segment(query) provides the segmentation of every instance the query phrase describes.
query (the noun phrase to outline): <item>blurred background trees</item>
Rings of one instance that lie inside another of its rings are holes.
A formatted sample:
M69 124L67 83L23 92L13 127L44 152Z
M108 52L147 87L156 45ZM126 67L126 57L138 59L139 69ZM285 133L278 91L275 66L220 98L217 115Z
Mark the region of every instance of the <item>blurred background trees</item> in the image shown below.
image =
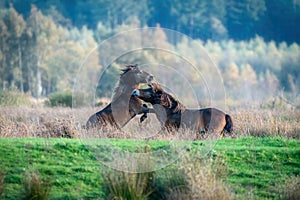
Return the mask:
M227 36L232 39L237 40L247 40L259 35L267 41L273 40L278 43L284 41L290 44L294 42L300 43L300 30L297 26L300 19L300 0L279 0L275 1L259 0L193 0L189 1L175 0L121 0L116 3L112 3L108 0L79 0L75 1L65 0L49 0L45 1L29 0L25 1L17 0L1 0L0 7L5 10L11 5L26 19L31 15L31 6L34 5L46 15L51 17L57 23L65 27L76 27L80 29L85 25L89 29L95 30L100 22L108 28L114 29L118 25L130 22L134 18L139 19L140 25L143 26L155 27L158 23L162 27L180 31L187 35L203 40L212 39L219 39L218 37L214 38L215 35Z
M22 92L30 93L33 97L39 97L47 95L58 90L72 89L73 79L76 73L80 63L97 44L93 35L93 31L83 27L79 29L75 27L68 29L59 24L55 23L52 17L44 15L36 6L32 6L30 13L26 21L22 15L18 14L12 6L7 9L2 9L0 21L1 46L0 55L1 75L0 73L1 89L17 88ZM88 65L93 67L89 71L95 70L96 71L100 69L98 58L99 57L95 56L88 61L93 62ZM92 74L86 84L90 81L95 80L96 76Z
M54 0L42 1L30 0L26 1L16 0L1 0L0 5L0 88L4 90L13 88L36 97L42 97L58 91L70 91L74 83L74 78L84 59L89 55L85 65L86 80L82 83L86 89L97 81L98 76L97 72L101 69L99 52L90 52L101 42L118 32L141 27L163 27L179 31L202 43L205 48L219 67L223 77L227 93L231 99L253 100L258 98L263 99L284 92L291 98L299 98L300 88L300 30L298 26L300 19L300 0L279 0L275 1L259 0L194 0L190 1L172 0L161 1L157 0L123 0L113 3L107 0L98 0L58 1ZM145 50L139 58L132 58L129 62L144 63L162 59L157 55ZM107 72L104 78L113 82L118 79L118 72L121 64L115 63ZM106 84L97 86L97 95L107 97L111 96L109 92L114 86ZM193 45L186 44L182 40L180 44L186 52L191 52L196 63L198 58ZM167 45L172 45L162 29L157 35L159 41ZM121 47L129 39L124 38L120 43L110 47L107 52ZM170 63L177 63L165 55L161 55ZM130 39L131 43L137 42Z

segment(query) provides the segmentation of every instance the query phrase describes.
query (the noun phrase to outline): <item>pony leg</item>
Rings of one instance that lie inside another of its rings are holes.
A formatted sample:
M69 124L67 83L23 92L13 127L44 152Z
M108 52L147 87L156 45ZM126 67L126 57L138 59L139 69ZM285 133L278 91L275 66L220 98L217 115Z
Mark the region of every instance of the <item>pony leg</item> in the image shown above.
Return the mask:
M146 104L143 104L143 105L141 109L143 114L140 118L140 123L142 123L147 117L147 113L149 113L149 109L150 110Z
M167 128L165 127L161 127L161 129L159 130L157 134L160 134L158 135L163 134L164 134L169 132Z
M225 137L225 130L223 129L220 134L220 135L222 138Z
M141 112L137 114L142 114L143 112L143 114L140 118L140 123L141 123L147 118L147 114L150 113L156 113L154 109L153 108L149 108L146 104L143 104L142 108L141 106Z
M140 123L142 123L147 117L147 113L144 113L140 118Z

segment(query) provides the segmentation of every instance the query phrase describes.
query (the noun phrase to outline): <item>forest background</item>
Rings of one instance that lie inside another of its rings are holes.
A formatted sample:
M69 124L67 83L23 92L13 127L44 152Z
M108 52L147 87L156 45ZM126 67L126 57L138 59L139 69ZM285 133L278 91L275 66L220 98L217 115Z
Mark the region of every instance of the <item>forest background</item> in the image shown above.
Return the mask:
M103 41L120 32L136 28L155 27L157 40L175 49L179 48L192 54L197 51L196 46L185 41L181 41L176 44L171 44L162 27L178 31L192 38L196 42L200 42L219 68L223 79L226 91L228 104L234 106L256 102L258 106L274 107L277 101L293 108L300 107L300 36L300 29L298 25L300 20L300 0L243 0L239 1L229 0L194 0L190 1L170 0L161 1L157 0L121 0L112 2L107 0L50 0L46 1L30 0L1 0L0 5L0 96L4 96L5 91L13 91L36 98L43 98L58 93L65 93L72 90L74 79L82 62L92 50ZM97 81L99 71L105 67L101 65L99 52L94 52L85 63L85 76L84 85L87 89ZM98 97L110 97L115 85L110 84L118 79L120 70L125 63L116 63L107 72L106 81L96 89ZM132 58L132 63L145 63L153 61L157 55L150 55L146 53L139 57ZM109 48L116 49L128 44L128 40L125 38ZM197 54L193 57L197 63Z

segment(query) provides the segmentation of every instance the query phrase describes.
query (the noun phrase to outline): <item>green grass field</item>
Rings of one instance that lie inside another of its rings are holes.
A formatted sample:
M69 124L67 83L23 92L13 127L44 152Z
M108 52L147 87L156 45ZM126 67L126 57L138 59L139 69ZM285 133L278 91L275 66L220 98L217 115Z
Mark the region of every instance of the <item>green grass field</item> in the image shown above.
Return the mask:
M4 191L2 195L3 199L20 199L23 188L22 182L25 172L32 171L38 171L43 178L51 183L52 187L50 194L50 199L101 199L105 198L101 185L103 181L102 172L107 167L97 160L92 152L87 149L83 142L78 139L63 139L25 138L0 138L0 171L5 172L5 180ZM226 176L224 180L229 187L236 195L238 199L280 199L277 191L285 182L289 177L300 175L300 140L289 139L274 137L259 138L255 137L246 137L235 139L220 139L215 145L210 155L212 158L216 157L221 158L226 166ZM130 151L136 151L145 144L149 145L152 151L156 151L169 145L167 141L155 141L121 140L113 139L112 142L116 147ZM207 141L195 141L186 143L189 147L186 153L195 154L201 150ZM104 148L100 156L106 154Z

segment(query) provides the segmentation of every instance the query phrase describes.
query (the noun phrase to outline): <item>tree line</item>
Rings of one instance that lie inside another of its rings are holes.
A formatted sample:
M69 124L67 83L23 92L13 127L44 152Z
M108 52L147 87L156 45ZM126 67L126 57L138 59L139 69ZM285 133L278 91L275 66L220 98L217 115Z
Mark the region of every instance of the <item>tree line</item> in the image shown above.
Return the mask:
M71 88L73 83L73 79L79 64L83 58L87 55L91 48L97 45L93 36L93 32L84 27L81 29L74 28L70 29L65 28L58 24L50 17L43 15L41 11L34 6L32 6L29 17L25 19L12 6L8 9L2 9L0 16L0 36L1 40L0 47L0 80L2 89L13 88L17 88L22 92L29 92L32 96L37 97L48 94L61 89L67 88ZM94 70L100 69L97 55L91 62ZM93 79L93 73L90 78Z
M78 0L74 1L66 0L50 0L44 1L28 0L24 1L16 0L1 0L0 7L8 8L11 3L21 15L25 18L30 16L31 5L33 4L44 13L51 16L55 21L64 26L81 28L86 25L89 29L96 30L99 20L107 27L112 29L121 24L127 23L135 17L139 19L141 26L155 27L158 23L162 27L179 31L196 39L206 40L209 39L219 40L228 38L236 40L245 40L250 39L258 35L262 37L267 41L273 40L277 42L281 42L285 41L289 43L300 42L300 29L296 28L300 19L300 1L296 0L278 0L274 1L266 0L195 0L188 1L176 0L119 0L114 2L107 0Z
M133 16L126 22L117 22L113 25L98 21L95 30L83 25L80 29L64 18L65 24L58 20L59 16L47 15L36 6L32 5L27 17L18 12L12 4L9 8L0 9L0 89L15 88L24 93L28 93L35 97L46 96L57 91L71 90L74 84L74 79L84 59L84 69L81 83L83 92L89 90L97 81L100 75L96 73L102 69L99 50L91 51L103 40L119 32L141 27L145 27L143 20ZM296 43L269 41L259 35L247 40L236 41L227 37L220 40L209 39L205 40L196 39L193 41L201 43L219 67L223 77L226 90L231 98L236 99L243 98L248 100L277 95L281 91L293 94L291 98L299 98L300 88L300 46ZM97 86L97 96L103 96L110 97L115 85L110 83L117 82L120 68L125 63L149 63L160 59L174 66L178 65L173 58L155 53L144 51L138 57L134 55L125 61L117 61L102 75L103 82ZM176 51L192 52L193 59L201 65L203 64L196 53L198 49L192 44L185 41L180 41L176 44L171 44L167 35L157 25L156 41L172 47ZM131 43L139 41L135 38L122 38L116 43L107 48L108 52L128 44L129 39ZM173 78L169 73L165 78Z

